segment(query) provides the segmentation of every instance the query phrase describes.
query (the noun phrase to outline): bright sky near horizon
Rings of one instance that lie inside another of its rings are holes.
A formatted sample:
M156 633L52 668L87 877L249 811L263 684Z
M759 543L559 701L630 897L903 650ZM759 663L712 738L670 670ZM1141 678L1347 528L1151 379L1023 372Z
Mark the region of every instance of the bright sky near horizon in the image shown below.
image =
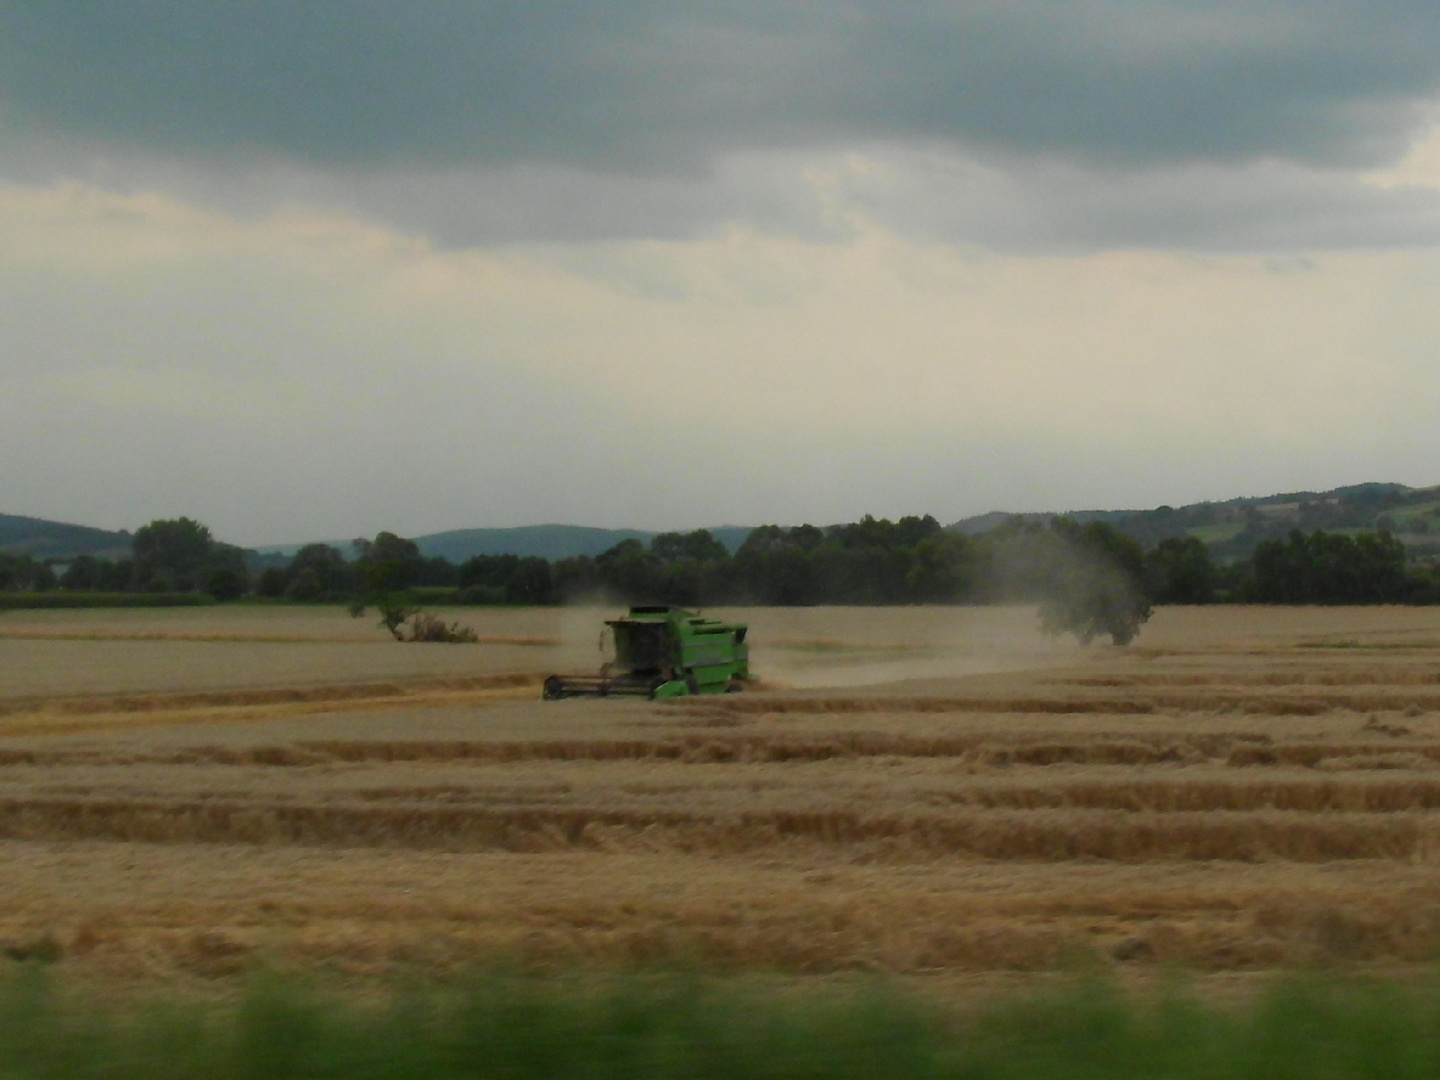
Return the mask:
M1440 478L1440 22L1431 0L913 0L525 3L508 0L231 0L0 0L0 511L119 528L184 513L238 544L549 522L665 529L931 513L946 521L982 511L1138 507L1381 480L1430 485Z

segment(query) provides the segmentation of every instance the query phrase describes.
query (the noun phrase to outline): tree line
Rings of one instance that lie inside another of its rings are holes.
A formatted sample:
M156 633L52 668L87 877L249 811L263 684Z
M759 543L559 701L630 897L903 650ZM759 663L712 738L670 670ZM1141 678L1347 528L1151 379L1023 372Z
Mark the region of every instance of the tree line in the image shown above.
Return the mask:
M83 554L71 560L39 560L30 556L0 553L0 591L45 592L56 590L109 593L201 593L222 601L238 599L253 591L254 581L244 549L217 541L206 526L185 517L154 521L134 532L130 559L110 560Z
M1434 566L1408 565L1403 545L1388 533L1293 532L1261 543L1249 558L1220 563L1197 537L1167 538L1148 548L1104 522L1077 523L1061 517L1047 523L1016 520L973 538L947 529L930 516L885 520L867 516L857 522L830 526L758 527L733 554L707 530L658 534L650 543L628 539L599 555L557 559L508 555L477 556L460 563L423 555L416 543L390 532L354 542L351 558L332 545L308 544L284 565L257 565L252 553L215 540L207 527L188 518L154 521L136 531L129 560L109 561L82 555L64 564L0 554L0 590L205 593L221 601L254 596L303 602L350 602L384 593L420 592L432 603L547 605L598 597L636 603L806 605L979 604L1089 596L1081 608L1104 607L1097 595L1123 592L1141 604L1275 603L1280 604L1440 603L1440 574Z

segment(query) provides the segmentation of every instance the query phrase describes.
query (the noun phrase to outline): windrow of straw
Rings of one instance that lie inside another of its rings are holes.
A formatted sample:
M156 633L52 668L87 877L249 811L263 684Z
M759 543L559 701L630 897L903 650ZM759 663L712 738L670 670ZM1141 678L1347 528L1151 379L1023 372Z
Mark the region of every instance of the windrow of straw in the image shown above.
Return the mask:
M1440 781L1407 775L1379 781L1289 779L1236 782L1214 779L1127 779L1059 781L1047 784L976 784L917 792L913 796L934 805L949 805L994 809L1036 810L1045 809L1092 809L1164 814L1215 811L1248 811L1278 810L1308 813L1397 813L1440 809Z
M689 764L777 764L869 759L948 759L989 767L1216 765L1247 769L1294 766L1326 770L1429 770L1440 766L1440 743L1393 735L1388 740L1313 738L1282 742L1263 732L1107 732L1102 730L1081 735L1025 729L911 735L892 731L849 730L801 732L682 730L635 738L502 739L302 739L286 742L113 749L91 746L0 746L0 765L142 764L306 767L339 763L479 763L648 761Z
M708 764L798 763L871 758L950 758L992 766L1073 764L1136 765L1202 762L1243 752L1254 746L1243 736L1210 735L1141 737L1100 735L1090 738L1041 737L1038 741L990 732L949 735L915 736L888 732L840 731L832 733L780 734L679 733L669 737L625 739L501 740L300 740L288 745L204 746L130 755L128 761L170 764L198 764L308 766L327 762L374 763L431 762L517 763L531 761L645 761ZM29 749L0 752L0 760L60 762L62 757ZM1301 758L1317 761L1344 751L1328 746ZM69 760L93 760L93 752L78 750ZM1256 764L1247 755L1239 763ZM1366 744L1352 751L1374 749Z
M1440 846L1440 824L1415 813L1334 813L1321 817L1283 811L1157 814L1070 810L1059 812L860 813L845 809L773 809L710 815L679 810L556 807L497 808L441 806L299 805L221 800L185 801L85 798L12 798L0 800L0 838L23 840L103 840L154 843L200 843L402 847L459 851L553 851L582 847L721 854L758 850L795 841L850 847L874 845L912 857L962 855L986 859L1046 861L1096 859L1130 862L1189 860L1285 860L1301 862L1426 857Z
M1178 965L1210 971L1392 960L1412 963L1432 961L1440 938L1440 909L1430 901L1338 907L1281 897L1236 918L1147 918L1135 929L1114 918L1037 918L1033 911L982 912L958 904L954 910L911 910L902 898L884 906L849 903L793 903L783 912L747 912L743 919L720 911L628 911L597 906L555 926L531 926L497 934L472 953L503 953L530 970L553 970L558 964L677 965L822 974L851 970L920 973L947 971L1045 971L1086 958ZM450 951L465 955L465 938L454 935ZM1085 927L1102 930L1087 941Z
M1360 764L1379 761L1375 742L1323 741L1275 743L1261 733L1115 734L1099 732L1085 738L1036 732L1007 734L993 731L931 736L860 730L804 734L720 733L683 733L667 738L480 741L476 740L416 741L307 740L295 743L296 763L310 764L319 759L353 762L451 761L468 760L481 762L650 760L703 764L728 763L793 763L865 758L950 758L992 766L1111 765L1139 766L1216 762L1235 767L1288 766L1318 767L1332 761ZM1384 754L1440 763L1440 743L1410 741L1385 743ZM198 747L183 753L219 763L245 763L248 751Z
M421 960L453 973L486 965L498 958L531 970L637 964L816 973L856 970L899 972L1037 970L1083 955L1222 970L1287 963L1304 964L1381 959L1420 961L1432 958L1440 935L1440 909L1431 890L1390 894L1375 890L1316 895L1279 888L1226 895L1011 895L960 890L853 892L819 886L686 897L638 894L621 886L560 900L511 898L473 910L453 902L439 904L383 891L342 902L265 901L261 909L245 904L155 906L112 919L0 925L6 950L59 961L113 960L136 953L209 978L235 974L264 959L286 959L348 972L393 970L397 959L410 967ZM207 929L186 933L168 929L176 914L202 920ZM262 910L290 929L280 938L256 924Z
M63 715L87 715L99 713L148 713L197 709L275 705L295 703L344 704L372 699L403 698L424 693L538 687L544 677L530 672L465 677L434 678L396 682L350 683L301 687L264 688L161 694L94 696L67 698L0 698L0 718L17 714L41 711Z
M1166 688L1227 686L1248 687L1338 686L1419 686L1440 685L1440 672L1426 664L1412 667L1378 667L1370 665L1327 669L1304 668L1242 672L1221 670L1203 672L1177 671L1153 673L1134 673L1068 677L1056 682L1060 685L1101 688L1156 687Z
M353 635L193 632L173 631L71 630L48 630L0 628L0 640L74 641L219 642L259 643L318 643L369 646L374 644L373 639ZM533 647L556 647L565 644L562 638L527 635L477 635L469 644Z

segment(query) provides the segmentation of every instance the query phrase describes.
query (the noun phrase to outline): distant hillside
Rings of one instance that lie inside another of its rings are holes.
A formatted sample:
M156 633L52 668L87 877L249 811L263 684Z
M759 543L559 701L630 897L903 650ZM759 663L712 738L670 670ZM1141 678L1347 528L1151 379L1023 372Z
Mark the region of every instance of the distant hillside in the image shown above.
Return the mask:
M625 539L635 538L647 543L652 534L635 530L613 530L579 526L542 525L508 528L481 528L448 531L414 538L422 553L429 557L443 557L457 564L477 555L501 555L538 556L552 560L580 555L597 555Z
M1205 542L1217 559L1246 558L1262 540L1285 535L1292 529L1349 532L1388 529L1413 551L1418 554L1440 552L1440 487L1414 488L1392 483L1365 483L1320 492L1306 491L1192 504L1179 507L1162 506L1151 510L1081 511L1064 514L1080 522L1102 520L1150 547L1168 538L1194 536ZM1015 519L1044 522L1058 515L1052 512L1015 514L993 512L956 521L949 528L971 535L981 534Z
M657 533L643 530L611 529L565 525L542 525L504 528L486 528L455 530L412 537L426 557L441 557L458 564L476 555L515 555L523 557L539 556L551 560L585 555L596 556L627 539L637 539L647 545ZM709 531L733 553L753 529L749 527L719 527ZM289 559L305 544L288 544L258 548L260 556L282 556ZM350 540L322 541L338 548L348 558L353 554Z
M1128 517L1145 512L1125 510L1115 511L1093 511L1052 512L1032 512L1012 513L993 511L963 519L948 526L951 530L973 536L981 535L1012 521L1020 521L1045 523L1058 516L1064 516L1082 523L1099 520L1115 524Z
M424 555L431 557L439 556L458 563L476 555L502 555L537 556L552 560L583 555L596 556L627 539L637 539L648 545L656 533L642 530L610 529L563 525L543 525L506 528L456 530L414 538ZM710 530L731 552L737 549L752 529L745 527L722 527Z
M1440 555L1440 485L1416 489L1394 483L1365 483L1318 492L1303 491L1143 510L1088 510L1063 512L1079 522L1105 521L1149 547L1169 538L1193 536L1205 542L1216 560L1246 558L1262 540L1285 535L1290 529L1338 531L1390 530L1416 555ZM657 532L564 525L454 530L414 537L423 554L460 563L476 555L538 556L551 560L584 555L597 556L627 538L648 544ZM129 555L132 534L18 516L0 515L0 552L44 559L67 559L83 553L119 559ZM947 527L969 535L980 535L1015 519L1043 523L1058 515L1054 512L990 512L957 521ZM287 562L303 544L265 546L250 556L253 567ZM733 554L753 528L729 526L710 530ZM349 557L353 554L349 540L326 541Z
M132 535L126 531L113 532L89 527L26 517L0 514L0 551L12 555L28 555L38 559L64 559L84 554L113 558L129 557Z

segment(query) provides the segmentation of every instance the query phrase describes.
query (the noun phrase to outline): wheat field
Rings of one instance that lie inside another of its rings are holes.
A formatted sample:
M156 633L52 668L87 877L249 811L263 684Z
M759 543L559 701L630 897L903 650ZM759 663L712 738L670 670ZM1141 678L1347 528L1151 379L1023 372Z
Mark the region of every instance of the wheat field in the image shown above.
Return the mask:
M95 979L223 980L264 959L356 976L417 966L446 973L498 961L531 970L671 964L816 975L866 970L938 979L1044 971L1083 957L1127 971L1253 972L1304 964L1408 964L1432 959L1440 942L1440 611L1416 609L1161 608L1132 648L1080 647L1040 636L1026 608L754 609L725 612L750 622L757 693L666 702L537 699L544 674L595 668L602 610L461 610L454 615L477 630L479 645L397 644L368 620L318 608L244 608L6 613L0 620L0 943L11 958L39 957Z

